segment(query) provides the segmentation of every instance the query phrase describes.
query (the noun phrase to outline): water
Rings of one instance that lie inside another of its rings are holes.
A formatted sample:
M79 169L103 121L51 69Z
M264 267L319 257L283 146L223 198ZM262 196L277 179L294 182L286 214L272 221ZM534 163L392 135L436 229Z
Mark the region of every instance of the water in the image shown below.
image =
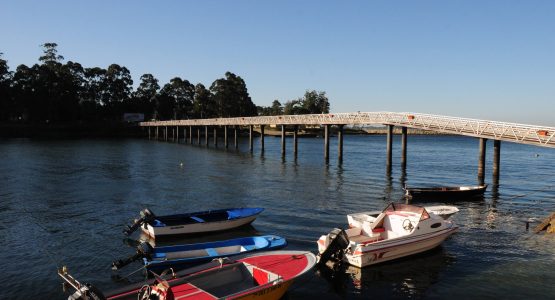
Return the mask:
M220 142L219 148L139 140L0 140L0 251L3 255L0 277L0 299L65 299L56 271L56 265L66 264L75 277L107 290L124 284L113 279L110 265L113 260L132 254L134 250L125 244L121 231L123 224L136 217L140 209L148 207L158 214L240 206L259 206L267 209L252 225L238 232L222 234L203 239L225 238L235 234L277 234L289 238L289 249L317 251L314 240L334 227L346 226L346 213L383 209L389 202L401 200L403 183L413 186L427 184L476 184L478 141L472 138L437 136L409 136L407 172L403 175L398 164L400 140L394 140L394 163L391 175L387 176L385 166L385 136L346 136L343 164L337 164L335 138L331 145L330 163L326 165L323 158L323 141L319 139L300 139L298 159L292 157L292 141L288 138L287 155L283 160L280 154L280 138L266 137L266 152L261 155L256 142L253 155L249 153L247 141L242 140L238 151L232 148L225 150ZM364 269L349 268L346 273L329 276L322 271L303 278L288 294L289 299L428 298L467 299L471 298L546 299L555 296L555 240L553 236L535 235L525 230L524 220L532 217L543 218L555 209L555 180L553 173L555 154L553 150L503 142L500 185L497 190L489 188L483 200L458 202L460 212L452 218L461 229L435 250L408 258ZM486 183L491 183L491 141L488 147ZM134 263L118 274L125 275L141 266ZM188 242L184 239L170 242Z

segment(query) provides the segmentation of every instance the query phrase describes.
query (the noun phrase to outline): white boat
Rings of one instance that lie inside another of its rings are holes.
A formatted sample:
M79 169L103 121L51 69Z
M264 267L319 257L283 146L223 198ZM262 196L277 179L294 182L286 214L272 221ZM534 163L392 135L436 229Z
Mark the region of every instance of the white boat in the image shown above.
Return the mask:
M388 205L379 215L362 221L362 225L345 230L335 229L327 235L321 236L317 243L321 260L328 260L332 255L358 267L363 267L419 253L434 248L440 244L458 229L453 223L435 214L430 213L423 207L404 204L392 204Z
M375 218L379 216L382 211L368 211L364 212L360 212L347 215L348 224L350 228L357 227L361 227L364 221L373 222ZM426 206L424 207L428 213L432 213L445 219L449 218L460 210L454 206L443 205L436 206Z

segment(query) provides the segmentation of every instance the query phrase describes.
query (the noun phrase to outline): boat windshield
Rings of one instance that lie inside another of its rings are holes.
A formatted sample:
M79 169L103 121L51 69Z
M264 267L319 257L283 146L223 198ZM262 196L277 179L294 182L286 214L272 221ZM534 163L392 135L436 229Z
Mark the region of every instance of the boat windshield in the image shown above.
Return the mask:
M429 218L429 215L425 208L417 206L405 204L395 203L390 203L383 211L384 213L389 212L399 211L415 213L420 215L420 220L424 220Z

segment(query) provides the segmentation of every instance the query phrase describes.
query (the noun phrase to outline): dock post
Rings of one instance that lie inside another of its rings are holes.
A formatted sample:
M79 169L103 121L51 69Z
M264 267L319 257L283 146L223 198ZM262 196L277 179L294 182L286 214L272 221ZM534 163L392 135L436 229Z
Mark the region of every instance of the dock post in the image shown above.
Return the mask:
M249 125L249 150L252 154L253 150L253 125Z
M282 157L285 156L286 150L285 132L285 125L281 125L281 151Z
M165 126L165 140L167 143L168 139L168 128L169 127Z
M209 144L209 139L208 130L208 126L205 126L205 133L204 131L205 139L205 146L207 146L208 148Z
M264 125L260 125L260 131L261 137L260 137L261 139L260 140L261 152L264 152L265 145L264 140L264 127L265 127Z
M478 177L479 185L483 185L484 183L485 175L485 171L486 151L487 139L485 138L480 138L479 141L479 147L478 168Z
M224 127L224 145L227 150L228 147L228 127L226 124Z
M192 126L189 126L189 143L192 144L193 144L193 133Z
M343 131L344 125L338 125L338 161L341 162L342 162L343 158Z
M294 127L293 136L293 141L294 155L296 158L298 151L298 125L295 125Z
M201 131L200 127L197 127L197 144L200 145L201 145Z
M393 125L387 125L387 130L386 153L387 151L386 165L387 169L391 170L392 160L392 145Z
M175 142L178 143L179 141L179 126L176 126L175 129Z
M494 140L493 167L492 173L493 177L493 185L497 185L499 181L500 167L500 155L501 141L499 140Z
M406 169L407 157L407 127L401 127L401 167L402 169Z
M150 141L151 137L151 128L149 125L148 130L148 138Z
M214 126L213 133L214 142L214 146L217 147L217 126Z
M155 137L158 142L159 140L159 126L156 126Z
M325 124L324 127L324 158L327 163L329 160L329 140L330 130L330 126L329 124Z
M238 129L236 124L234 127L234 143L235 149L238 149Z
M184 142L186 145L187 141L187 127L185 126L183 126L183 136Z

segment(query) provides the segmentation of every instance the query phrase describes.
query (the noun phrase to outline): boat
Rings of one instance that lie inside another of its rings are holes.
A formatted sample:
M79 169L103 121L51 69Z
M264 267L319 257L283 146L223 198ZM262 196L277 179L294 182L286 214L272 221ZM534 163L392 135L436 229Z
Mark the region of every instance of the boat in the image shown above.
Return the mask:
M375 210L377 211L370 211L354 213L347 215L348 224L350 228L355 227L361 227L364 221L372 222L379 216L382 211ZM458 207L453 206L443 205L439 205L437 206L426 206L424 207L428 213L432 213L445 219L447 219L459 211Z
M420 188L412 188L404 187L405 193L405 197L414 200L430 200L439 199L452 200L470 198L482 196L487 188L487 185L480 185L478 186L456 186Z
M205 233L232 229L238 227L252 223L256 218L264 209L262 208L229 208L227 209L213 210L189 213L161 216L156 216L150 209L145 209L140 212L141 217L134 220L133 224L124 229L124 234L129 235L139 228L146 234L153 238L164 236Z
M231 257L236 255L259 251L280 249L288 245L286 239L275 235L266 235L233 239L222 241L158 247L152 247L150 244L142 243L138 246L136 254L127 259L115 261L112 265L113 270L120 269L131 262L142 259L143 263L148 270L160 273L167 269L171 268L177 270L207 262L224 257Z
M252 254L235 260L229 260L223 259L200 266L175 273L156 275L153 280L130 285L112 292L103 292L99 289L89 284L82 284L70 275L66 267L59 269L58 274L67 286L72 287L75 291L68 299L76 300L95 299L117 300L130 299L184 299L188 300L205 299L280 299L291 285L295 279L308 272L316 265L316 256L310 252L300 251L271 251Z
M341 260L358 267L363 267L415 254L434 248L442 243L448 237L459 229L452 222L432 213L428 213L424 207L412 205L391 203L376 217L372 220L364 220L361 226L344 230L336 228L326 235L322 235L317 242L321 261L325 262L331 259Z

